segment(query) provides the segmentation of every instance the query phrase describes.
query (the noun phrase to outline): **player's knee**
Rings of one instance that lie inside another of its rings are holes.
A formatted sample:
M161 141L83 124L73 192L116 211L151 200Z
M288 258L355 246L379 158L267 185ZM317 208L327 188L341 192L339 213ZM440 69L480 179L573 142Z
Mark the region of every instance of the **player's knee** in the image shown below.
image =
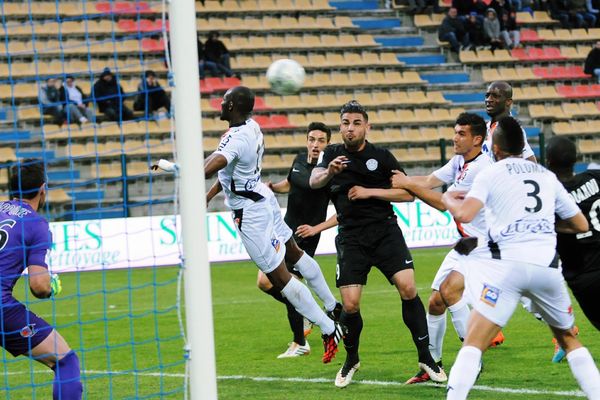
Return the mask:
M452 305L457 303L462 298L462 294L464 289L464 280L461 274L452 272L448 277L440 286L440 293L442 298L446 305Z
M257 287L261 290L265 292L266 292L272 288L273 286L265 274L259 272L259 274L257 280Z
M295 241L292 236L286 243L286 247L285 262L294 265L299 261L303 254L303 250L301 250Z
M414 282L404 282L397 285L397 287L400 295L402 299L408 300L412 299L417 295L417 291L416 286Z
M346 302L346 300L343 305L343 309L345 313L350 314L356 313L360 311L360 302L358 301L350 301Z
M428 310L429 314L434 315L441 315L445 312L446 308L445 304L441 296L439 291L433 290L431 295L429 298Z

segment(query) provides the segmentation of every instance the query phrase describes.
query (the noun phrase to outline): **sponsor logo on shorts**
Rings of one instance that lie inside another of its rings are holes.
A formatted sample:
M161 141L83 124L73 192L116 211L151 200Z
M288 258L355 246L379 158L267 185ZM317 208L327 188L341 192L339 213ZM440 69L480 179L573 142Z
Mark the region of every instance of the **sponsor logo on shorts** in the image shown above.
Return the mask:
M378 161L374 159L370 159L366 161L366 166L369 171L374 171L377 169L378 165Z
M36 331L35 326L37 324L28 324L28 325L22 328L21 327L20 334L23 338L29 338L33 336L37 333L37 329Z
M279 240L274 238L275 239L271 239L271 243L274 248L277 251L275 252L279 252L280 248L280 242Z
M484 286L481 295L480 300L492 307L495 307L501 292L501 290L492 286L488 284L484 283Z

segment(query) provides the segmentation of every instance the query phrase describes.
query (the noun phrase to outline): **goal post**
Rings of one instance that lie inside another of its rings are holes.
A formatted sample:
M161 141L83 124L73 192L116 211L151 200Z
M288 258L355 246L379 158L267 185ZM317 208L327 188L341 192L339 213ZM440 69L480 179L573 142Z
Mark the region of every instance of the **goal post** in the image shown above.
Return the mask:
M186 340L188 355L187 381L192 400L209 400L217 398L211 287L206 231L206 193L203 163L203 151L200 100L195 4L194 0L170 0L169 4L170 44L174 87L172 93L175 116L175 129L177 160L179 167L179 176L178 180L181 223L181 239L183 247L184 282L186 321Z

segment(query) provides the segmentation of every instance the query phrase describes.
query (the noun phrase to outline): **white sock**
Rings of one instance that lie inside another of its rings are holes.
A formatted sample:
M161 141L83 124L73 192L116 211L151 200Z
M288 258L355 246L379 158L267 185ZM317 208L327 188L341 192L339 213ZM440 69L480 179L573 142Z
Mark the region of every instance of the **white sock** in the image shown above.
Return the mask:
M441 360L442 356L443 341L446 329L446 311L441 315L435 315L427 314L427 320L429 336L429 349L433 359L437 362Z
M572 372L582 390L586 395L588 399L596 400L600 399L600 374L590 353L587 348L582 347L568 353L566 357Z
M447 400L463 400L467 399L468 394L475 382L478 374L482 353L478 348L471 346L463 346L459 352L454 364L451 369L447 387Z
M320 327L322 332L326 334L331 334L335 328L334 322L329 318L319 306L311 294L309 289L301 282L297 279L292 278L288 283L281 291L283 295L294 307L300 314Z
M294 268L300 272L306 280L308 285L316 294L321 300L326 310L330 311L334 309L336 304L336 300L329 287L317 262L305 252L294 266Z
M451 314L451 318L456 331L460 339L463 340L467 334L467 330L468 322L470 314L470 310L465 300L462 297L461 300L455 304L447 307Z

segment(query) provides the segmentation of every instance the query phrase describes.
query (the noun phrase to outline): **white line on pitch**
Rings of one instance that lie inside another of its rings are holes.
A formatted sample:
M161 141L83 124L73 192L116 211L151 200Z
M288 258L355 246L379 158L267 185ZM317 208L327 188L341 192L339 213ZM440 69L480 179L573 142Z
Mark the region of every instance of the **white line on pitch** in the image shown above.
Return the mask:
M573 397L586 397L581 391L554 391L535 389L494 387L483 385L474 385L473 390L502 393L541 395L549 395L572 398ZM326 378L270 377L257 377L238 375L231 375L229 376L218 376L218 380L248 380L258 382L283 382L306 383L332 383L334 379ZM83 375L120 375L125 376L132 375L154 377L182 378L186 375L179 373L151 372L122 371L84 370ZM407 385L401 382L391 381L367 380L358 380L354 379L352 383L373 386L402 386L413 387L423 386L442 387L440 384L424 383L417 385ZM31 371L6 371L4 375L24 375L32 373ZM48 374L52 372L48 370L34 370L33 373L40 374L38 373ZM0 387L0 390L7 389Z

